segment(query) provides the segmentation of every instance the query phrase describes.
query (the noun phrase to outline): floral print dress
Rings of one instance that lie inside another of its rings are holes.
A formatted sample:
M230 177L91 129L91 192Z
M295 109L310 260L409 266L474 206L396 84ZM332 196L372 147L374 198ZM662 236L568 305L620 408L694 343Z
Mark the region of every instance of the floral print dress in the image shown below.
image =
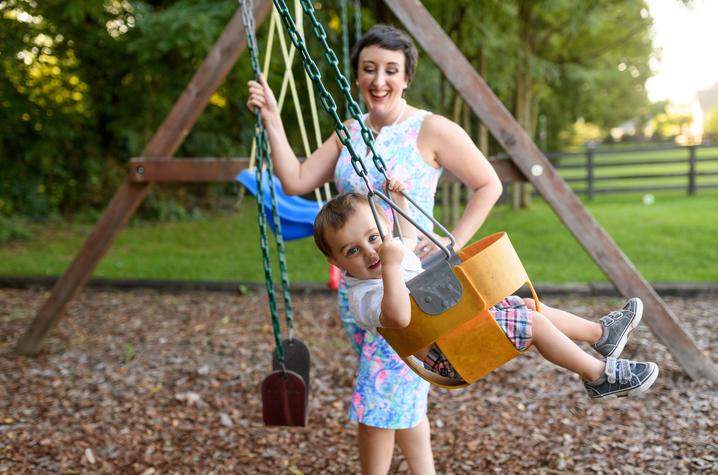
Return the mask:
M338 293L340 315L344 327L360 358L355 387L350 405L349 419L369 426L390 429L401 429L415 427L426 413L429 384L414 373L379 334L375 335L360 328L355 324L349 310L345 281L342 275ZM375 149L383 158L388 172L406 185L408 195L427 211L433 210L436 187L442 169L433 168L422 159L417 148L417 137L428 111L418 110L403 122L383 127L375 140ZM345 146L339 156L335 171L335 182L339 192L367 192L363 179L357 175L351 163L351 157ZM369 180L375 188L382 189L384 178L376 169L363 142L357 122L353 122L349 128L354 149L364 160L367 167ZM426 229L432 229L431 221L409 204L413 219ZM375 200L384 206L390 225L393 224L390 209L380 200Z

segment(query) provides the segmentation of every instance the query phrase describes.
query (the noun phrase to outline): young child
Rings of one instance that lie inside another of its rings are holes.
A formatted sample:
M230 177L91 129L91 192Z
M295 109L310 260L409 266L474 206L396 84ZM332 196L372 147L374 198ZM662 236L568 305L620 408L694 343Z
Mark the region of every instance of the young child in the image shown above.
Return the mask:
M642 302L636 298L630 299L621 310L611 312L596 323L541 303L541 312L536 312L534 300L510 295L489 311L516 348L521 351L533 345L546 360L580 375L590 398L623 397L647 391L656 380L659 370L655 363L617 359L623 348L632 329L638 325L642 315ZM410 324L411 317L409 292L404 282L422 272L421 263L413 251L416 244L416 229L402 217L397 218L404 238L381 237L366 197L356 192L339 195L326 203L315 219L314 238L318 247L327 257L328 261L346 272L351 311L358 325L376 333L376 327L403 328ZM446 378L461 379L435 344L413 355L421 360L426 368ZM407 210L406 200L399 192L405 190L402 183L390 178L386 186L398 206ZM588 342L606 360L596 358L583 351L574 341Z

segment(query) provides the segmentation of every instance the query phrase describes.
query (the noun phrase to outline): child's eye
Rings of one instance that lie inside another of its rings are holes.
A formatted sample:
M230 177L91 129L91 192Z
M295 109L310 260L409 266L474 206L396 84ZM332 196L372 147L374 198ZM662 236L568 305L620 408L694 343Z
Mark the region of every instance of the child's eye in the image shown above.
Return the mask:
M346 256L349 257L353 256L354 255L358 252L358 248L354 247L352 247L346 251Z
M376 242L377 239L379 239L379 235L378 234L374 234L369 236L369 242L371 243Z

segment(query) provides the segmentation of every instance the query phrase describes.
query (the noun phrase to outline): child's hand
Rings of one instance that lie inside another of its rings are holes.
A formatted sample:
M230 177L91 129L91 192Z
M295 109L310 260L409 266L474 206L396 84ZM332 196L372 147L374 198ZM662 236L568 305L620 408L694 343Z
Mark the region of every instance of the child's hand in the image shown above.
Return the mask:
M382 267L389 266L400 266L404 256L404 250L400 243L390 238L387 238L380 247L378 252Z
M385 183L385 188L387 193L390 197L401 209L406 210L408 208L406 199L402 193L405 193L407 189L406 185L392 176L390 176Z
M407 188L404 183L391 176L390 176L386 182L385 187L388 192L396 193L405 192Z

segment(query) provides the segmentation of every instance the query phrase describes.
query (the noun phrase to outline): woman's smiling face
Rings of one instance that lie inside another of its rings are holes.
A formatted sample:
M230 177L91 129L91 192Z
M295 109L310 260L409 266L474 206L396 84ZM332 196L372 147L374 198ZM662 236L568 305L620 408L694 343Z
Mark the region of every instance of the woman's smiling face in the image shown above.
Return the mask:
M394 51L382 48L376 45L371 45L361 50L359 54L357 77L357 85L368 108L375 116L387 117L397 110L402 102L403 91L408 85L405 63L405 57L402 51Z

